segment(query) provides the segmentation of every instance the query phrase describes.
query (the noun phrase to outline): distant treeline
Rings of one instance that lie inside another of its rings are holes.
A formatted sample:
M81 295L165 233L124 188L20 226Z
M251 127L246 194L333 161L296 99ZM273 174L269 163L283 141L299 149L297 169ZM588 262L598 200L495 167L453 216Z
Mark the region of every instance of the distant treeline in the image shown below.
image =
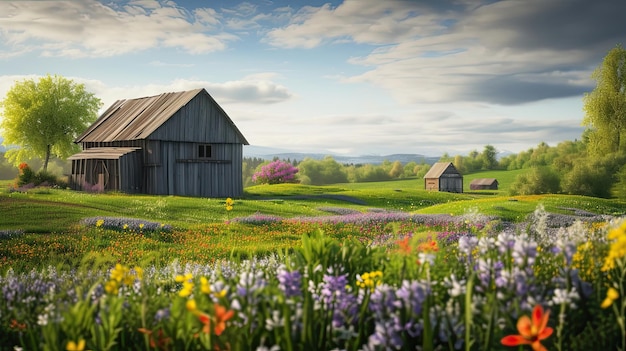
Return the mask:
M613 152L602 155L588 155L586 143L580 140L562 142L554 147L542 142L531 149L497 159L498 150L493 146L487 144L481 152L475 150L466 155L442 155L439 162L452 162L463 175L485 170L506 170L529 169L529 172L520 175L512 186L511 195L521 195L551 193L573 194L609 198L614 197L626 199L626 151ZM328 156L320 160L306 158L300 161L295 159L282 159L299 169L297 179L301 184L320 185L353 182L372 182L415 177L420 178L424 176L431 166L426 163L409 162L404 164L399 161L389 160L379 164L342 164ZM244 157L243 162L243 174L244 186L253 186L252 175L271 160L254 157ZM7 162L0 152L0 179L15 179L18 174L17 168ZM70 171L70 162L59 159L52 159L49 168L50 172L59 175L67 175ZM28 162L33 170L41 169L42 161L36 159Z
M530 171L520 175L512 186L511 195L522 195L552 193L583 195L607 198L616 197L626 200L626 151L611 152L601 156L588 154L586 143L580 140L562 142L555 146L550 146L543 142L531 149L497 159L498 150L493 146L487 144L481 152L474 150L465 156L461 155L450 156L446 153L440 158L439 162L452 162L463 175L486 170L511 170L526 169ZM385 161L381 164L341 164L328 156L321 160L306 158L301 161L287 159L282 161L288 162L299 169L298 178L301 184L321 185L350 182L372 182L414 177L421 179L430 168L430 164L411 162L403 164L399 161ZM270 162L260 158L243 158L243 177L245 186L253 185L252 176L261 166Z

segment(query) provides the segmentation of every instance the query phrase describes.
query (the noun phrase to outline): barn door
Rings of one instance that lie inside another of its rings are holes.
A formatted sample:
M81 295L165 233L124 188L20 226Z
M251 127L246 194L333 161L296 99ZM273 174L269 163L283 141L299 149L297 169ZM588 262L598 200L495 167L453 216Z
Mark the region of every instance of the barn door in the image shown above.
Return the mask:
M110 175L105 160L96 160L94 164L93 173L97 185L99 189L104 190L109 183L109 179Z

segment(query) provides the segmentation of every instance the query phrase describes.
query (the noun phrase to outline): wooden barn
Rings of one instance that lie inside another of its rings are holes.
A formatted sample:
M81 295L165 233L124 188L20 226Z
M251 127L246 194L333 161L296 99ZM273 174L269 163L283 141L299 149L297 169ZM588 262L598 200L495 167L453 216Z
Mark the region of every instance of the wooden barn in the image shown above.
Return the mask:
M463 192L463 177L451 162L439 162L432 165L430 169L424 177L426 190L430 190L461 193Z
M497 179L493 178L479 178L472 180L470 183L470 189L473 190L498 190L498 184L499 186Z
M188 91L165 93L159 95L134 99L118 100L105 111L75 142L81 145L83 151L70 157L72 169L69 181L72 188L78 190L97 190L160 195L173 195L207 197L237 197L243 195L242 165L243 145L249 144L230 118L204 88Z

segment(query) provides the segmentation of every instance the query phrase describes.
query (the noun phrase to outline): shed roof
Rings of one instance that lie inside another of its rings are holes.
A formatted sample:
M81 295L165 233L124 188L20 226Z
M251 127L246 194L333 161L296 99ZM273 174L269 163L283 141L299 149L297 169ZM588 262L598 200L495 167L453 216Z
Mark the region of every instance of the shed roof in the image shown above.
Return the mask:
M479 178L472 180L470 184L473 185L491 185L498 181L497 180L496 178Z
M86 159L117 159L122 156L140 149L136 147L104 147L100 148L92 148L84 150L79 153L73 155L68 158L69 160Z
M190 101L201 93L205 94L223 114L245 145L249 145L247 141L226 113L204 88L186 91L165 93L159 95L139 98L118 100L114 103L81 135L74 142L103 142L137 140L145 139L149 136Z
M455 167L454 166L451 162L438 162L433 164L429 170L424 176L424 178L440 178L442 174L444 174L449 167L451 167L454 169L455 173L459 174Z

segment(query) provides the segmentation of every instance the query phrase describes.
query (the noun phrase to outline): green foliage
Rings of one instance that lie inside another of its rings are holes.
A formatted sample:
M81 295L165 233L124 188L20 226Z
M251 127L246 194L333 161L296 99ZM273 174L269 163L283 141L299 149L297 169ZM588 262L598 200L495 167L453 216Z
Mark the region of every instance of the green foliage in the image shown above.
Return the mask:
M626 153L613 153L600 157L592 157L578 159L571 171L564 176L563 183L563 191L570 194L575 194L608 198L612 196L612 189L617 180L618 172L623 165L626 158Z
M346 169L348 180L355 183L362 182L378 182L390 180L392 178L389 173L382 166L378 166L370 164L366 164L361 166L351 166Z
M84 85L75 83L58 75L52 76L48 75L36 81L31 79L17 82L7 93L6 97L0 104L3 109L3 118L0 124L0 129L4 130L4 145L16 145L20 148L10 148L4 155L15 165L32 157L38 157L44 159L43 169L47 170L48 161L53 154L61 158L66 158L77 151L77 146L73 143L76 137L97 118L97 112L101 105L100 100L90 93L86 91Z
M595 155L602 155L626 149L626 103L626 50L619 45L609 51L603 61L593 73L592 77L597 81L596 89L584 96L584 105L585 115L582 124L588 128L586 135L590 151Z
M531 171L527 173L519 174L515 182L511 187L510 192L511 195L526 195L541 194L560 193L560 176L550 168L551 167L533 167Z
M316 160L309 158L307 158L298 164L299 173L309 178L312 185L319 185L341 183L349 182L348 181L347 175L343 167L330 156L326 156L323 160Z
M618 198L622 200L626 200L626 165L625 165L620 168L616 175L616 181L613 187L613 195Z
M494 146L490 145L486 145L481 155L482 163L482 169L489 170L495 169L497 165L496 154L497 156L497 151Z

